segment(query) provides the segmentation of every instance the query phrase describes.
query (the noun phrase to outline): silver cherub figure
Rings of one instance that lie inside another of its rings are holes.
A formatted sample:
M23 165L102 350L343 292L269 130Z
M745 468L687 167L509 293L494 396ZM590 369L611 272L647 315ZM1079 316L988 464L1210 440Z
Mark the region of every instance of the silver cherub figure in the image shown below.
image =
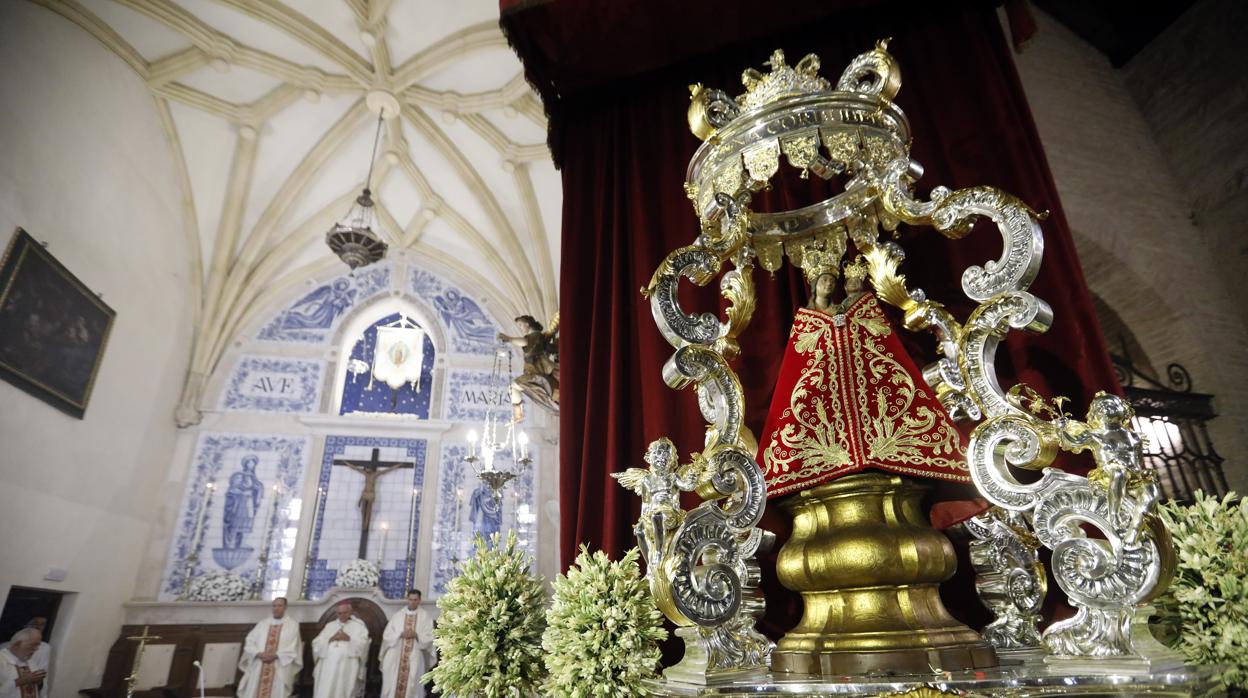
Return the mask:
M612 474L622 485L636 493L642 499L642 510L634 531L640 550L648 565L653 568L661 564L663 554L670 542L672 533L682 524L685 512L680 508L678 479L675 469L678 457L675 446L670 439L664 437L653 441L647 449L644 459L650 468L630 468L622 472Z
M1143 517L1152 510L1160 492L1155 476L1141 466L1145 439L1129 426L1135 412L1124 398L1101 391L1095 395L1089 406L1085 423L1070 419L1063 415L1054 421L1062 447L1076 453L1090 450L1098 467L1088 474L1088 482L1106 494L1111 525L1123 532L1127 543L1133 543L1143 527ZM1124 513L1124 501L1129 496L1134 504Z

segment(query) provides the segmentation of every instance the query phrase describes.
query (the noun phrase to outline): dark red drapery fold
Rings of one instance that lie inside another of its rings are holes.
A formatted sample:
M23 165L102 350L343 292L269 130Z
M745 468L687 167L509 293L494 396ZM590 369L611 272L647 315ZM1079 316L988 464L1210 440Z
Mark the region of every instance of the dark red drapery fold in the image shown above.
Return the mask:
M917 187L924 194L933 187L995 186L1017 195L1037 210L1047 210L1045 263L1031 290L1054 307L1053 330L1037 338L1013 334L997 355L1003 381L1024 380L1045 394L1071 396L1078 411L1095 390L1117 388L1048 165L993 6L974 4L862 6L870 3L849 3L849 8L767 38L728 36L733 46L608 85L589 87L536 76L560 102L550 138L561 156L564 195L561 284L561 556L567 566L582 542L617 556L635 543L631 530L640 502L608 475L639 464L648 442L663 435L674 439L682 455L700 449L704 424L691 391L677 393L663 384L659 369L674 351L661 337L639 291L668 252L695 239L697 221L682 189L686 164L699 143L685 127L689 83L698 82L736 94L744 67L759 68L774 48L782 47L793 64L809 51L821 55L824 75L834 82L844 64L887 35L904 77L898 103L911 120L914 156L927 170ZM735 363L747 395L747 423L757 432L765 414L795 307L804 304L807 293L799 277L786 267L772 280L758 269L759 304L752 324L742 337L743 356ZM964 319L974 305L962 295L958 281L963 268L998 256L1001 238L990 224L980 224L968 238L949 242L930 229L905 233L906 276ZM826 194L826 184L816 182L779 187L754 201L757 208L790 207ZM504 27L532 74L539 61L524 53L544 49L523 39L526 21L550 21L522 10L504 17ZM715 308L718 290L714 287L688 290L686 307ZM909 340L920 365L931 359L932 341L924 335ZM545 16L557 11L557 1L538 8ZM750 5L750 12L767 13L766 5Z

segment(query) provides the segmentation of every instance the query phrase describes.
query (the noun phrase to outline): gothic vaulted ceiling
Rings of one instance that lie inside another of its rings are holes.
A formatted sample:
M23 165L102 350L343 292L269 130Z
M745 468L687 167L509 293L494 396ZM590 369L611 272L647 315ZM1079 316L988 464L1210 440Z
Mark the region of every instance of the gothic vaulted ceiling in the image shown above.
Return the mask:
M34 0L90 32L133 68L149 87L183 173L189 235L199 259L196 282L201 297L193 372L210 373L225 344L249 318L248 313L299 281L341 266L323 244L324 233L348 208L364 182L377 119L365 101L369 93L399 102L401 113L385 122L373 183L384 238L394 251L406 249L458 272L504 310L549 317L556 309L560 203L560 184L544 144L545 122L540 104L522 79L521 67L497 26L497 2L488 0Z

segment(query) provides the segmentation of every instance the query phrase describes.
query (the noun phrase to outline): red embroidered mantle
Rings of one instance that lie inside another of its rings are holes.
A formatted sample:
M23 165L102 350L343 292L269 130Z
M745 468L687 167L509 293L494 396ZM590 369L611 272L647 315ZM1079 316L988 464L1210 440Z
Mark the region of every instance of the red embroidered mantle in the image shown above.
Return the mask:
M871 468L907 475L971 483L960 436L903 347L873 295L868 292L851 303L844 314L835 316L804 308L797 312L761 440L760 458L770 498L813 487L838 477Z

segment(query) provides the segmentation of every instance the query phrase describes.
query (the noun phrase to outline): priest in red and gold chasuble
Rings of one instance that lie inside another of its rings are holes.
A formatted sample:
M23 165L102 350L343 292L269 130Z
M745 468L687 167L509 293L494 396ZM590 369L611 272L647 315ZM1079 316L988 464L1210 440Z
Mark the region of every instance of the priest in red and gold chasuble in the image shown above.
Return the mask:
M762 435L759 456L770 498L808 489L842 476L873 468L901 475L970 483L961 437L907 352L873 294L862 291L865 269L860 263L846 266L845 279L847 298L839 304L830 304L835 266L813 273L811 306L797 310Z

